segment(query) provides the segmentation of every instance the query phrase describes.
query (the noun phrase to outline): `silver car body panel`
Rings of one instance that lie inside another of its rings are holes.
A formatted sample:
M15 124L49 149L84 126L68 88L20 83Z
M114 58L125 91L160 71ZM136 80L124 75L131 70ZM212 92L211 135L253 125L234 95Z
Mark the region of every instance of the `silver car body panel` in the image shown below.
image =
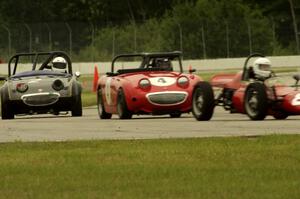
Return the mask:
M47 92L52 93L57 92L59 95L59 97L71 97L72 95L72 84L75 80L75 77L58 77L39 76L35 77L28 77L16 79L9 80L7 83L8 83L9 96L10 100L18 100L22 99L22 96L32 94L38 94ZM55 80L60 80L63 82L64 86L63 90L57 91L52 88L52 85ZM21 84L19 83L24 83L28 85L28 90L25 92L21 92L17 91L17 84Z

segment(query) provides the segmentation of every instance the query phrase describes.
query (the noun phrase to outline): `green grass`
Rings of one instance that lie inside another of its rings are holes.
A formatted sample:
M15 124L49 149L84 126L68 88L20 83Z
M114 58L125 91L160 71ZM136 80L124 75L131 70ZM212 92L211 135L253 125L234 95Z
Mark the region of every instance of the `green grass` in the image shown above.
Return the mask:
M52 143L13 143L0 145L0 198L120 198L124 199L139 198L206 198L213 199L228 198L259 199L300 198L300 136L295 135L289 136L275 136L255 137L220 138L186 139L112 141L87 141Z
M82 106L85 107L92 106L97 104L97 97L95 92L88 91L84 91L82 94Z

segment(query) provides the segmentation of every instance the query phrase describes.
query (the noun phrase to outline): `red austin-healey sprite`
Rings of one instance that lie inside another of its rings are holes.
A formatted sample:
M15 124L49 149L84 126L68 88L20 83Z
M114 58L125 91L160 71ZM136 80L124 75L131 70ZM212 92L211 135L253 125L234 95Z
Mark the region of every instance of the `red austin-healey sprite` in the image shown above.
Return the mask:
M114 58L112 62L111 71L105 75L101 76L98 82L97 91L98 112L101 119L110 119L113 114L118 114L120 119L131 119L133 114L147 114L158 115L169 114L172 118L180 117L182 113L187 113L192 111L197 120L209 120L212 116L214 108L214 101L213 90L209 83L202 81L202 79L196 75L192 74L195 70L190 70L190 73L183 73L180 52L166 52L164 53L150 53L128 54L119 55ZM131 63L125 68L126 63Z
M216 104L224 107L224 109L229 111L232 113L240 113L247 114L251 120L263 120L267 115L271 115L276 119L285 119L291 115L300 115L300 92L298 83L300 79L300 74L293 75L289 73L284 75L276 74L269 69L265 70L261 68L259 70L259 64L255 64L258 61L264 67L271 64L263 55L255 53L249 56L244 63L243 71L233 74L220 74L213 76L210 82L214 89L220 93L216 97ZM249 66L248 61L254 57L258 58L254 63L254 66ZM255 69L260 71L264 77L262 78L255 74Z

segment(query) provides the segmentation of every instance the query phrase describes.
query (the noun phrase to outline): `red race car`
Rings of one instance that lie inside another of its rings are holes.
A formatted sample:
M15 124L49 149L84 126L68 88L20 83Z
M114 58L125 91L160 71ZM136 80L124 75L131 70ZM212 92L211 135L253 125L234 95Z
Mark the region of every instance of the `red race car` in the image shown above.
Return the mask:
M172 117L180 117L182 113L187 113L193 111L194 116L199 120L209 120L212 116L214 108L214 101L213 90L209 83L202 81L202 79L196 75L192 74L195 70L190 70L189 74L183 73L181 58L181 52L167 52L165 53L150 53L128 54L119 55L114 58L112 62L111 71L105 75L100 77L97 87L97 94L98 114L101 119L110 119L113 114L118 114L120 119L130 119L133 114L146 114L159 115L168 114ZM124 67L125 61L130 61L131 66ZM192 98L195 98L193 106L192 103Z
M280 76L280 74L276 75L270 68L271 64L269 60L262 55L257 53L249 56L246 60L242 71L235 74L221 74L213 76L210 82L214 89L214 92L220 92L216 97L216 104L222 106L231 113L240 113L247 114L251 120L263 120L267 115L271 115L276 119L285 119L290 115L300 115L300 91L298 88L298 81L300 80L300 76L298 75L285 74ZM254 61L253 66L249 66L248 61L254 57L258 58Z

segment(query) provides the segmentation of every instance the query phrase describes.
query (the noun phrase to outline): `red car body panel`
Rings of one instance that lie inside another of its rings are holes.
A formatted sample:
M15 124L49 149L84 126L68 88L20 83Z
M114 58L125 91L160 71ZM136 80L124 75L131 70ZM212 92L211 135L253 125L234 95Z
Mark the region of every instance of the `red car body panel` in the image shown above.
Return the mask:
M117 94L120 88L124 90L125 96L127 106L128 110L136 114L141 113L150 113L155 114L168 113L174 111L186 112L190 112L192 107L192 95L194 87L202 78L192 74L187 74L176 72L152 71L150 72L128 73L110 77L106 75L100 77L98 83L98 87L100 87L102 92L102 96L105 96L103 100L105 109L107 113L117 114ZM155 93L171 93L173 92L186 93L186 98L183 102L176 104L172 105L168 105L151 103L147 96L147 95ZM189 80L189 84L183 88L177 84L177 79L183 76L187 77ZM152 85L148 88L144 89L139 86L139 82L143 79L149 79ZM159 78L167 82L160 85L153 85L154 81L159 80Z
M237 89L239 88L241 83L241 79L242 73L240 72L236 74L222 74L213 76L210 81L212 86L224 88L233 88Z

